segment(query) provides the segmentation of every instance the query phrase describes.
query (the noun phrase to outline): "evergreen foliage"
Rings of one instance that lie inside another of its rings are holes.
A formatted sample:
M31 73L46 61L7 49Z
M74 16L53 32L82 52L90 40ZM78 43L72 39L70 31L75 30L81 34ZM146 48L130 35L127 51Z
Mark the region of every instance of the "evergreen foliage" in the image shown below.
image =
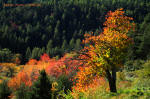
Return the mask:
M35 82L34 83L31 89L32 90L31 95L31 99L51 99L51 90L52 86L50 80L49 80L47 75L45 71L46 70L42 70L40 73L40 75L37 81Z
M9 97L11 95L11 91L8 87L7 85L7 81L4 80L0 85L0 99L9 99L8 95Z
M32 99L30 98L30 94L29 87L27 86L25 86L25 84L22 84L18 90L16 92L16 99Z
M2 5L0 8L0 42L1 48L8 48L14 53L19 53L25 56L27 51L25 50L29 47L33 54L30 58L34 58L38 59L40 54L42 53L40 49L44 47L46 48L46 52L54 56L60 54L60 56L65 52L67 52L78 48L73 48L78 45L76 45L76 40L78 39L82 40L85 32L93 31L94 32L98 30L102 32L101 28L103 28L103 24L102 24L105 20L105 16L108 11L113 11L119 8L124 8L126 15L133 17L138 26L136 35L133 36L135 42L135 46L131 49L133 52L131 56L134 56L134 59L147 57L149 43L145 40L150 39L148 35L145 39L145 35L149 34L149 20L150 4L149 0L129 0L126 2L122 0L65 0L31 0L29 1L25 0L21 1L17 0L2 0L0 3ZM4 6L4 2L6 5L7 3L20 4L36 3L41 5L40 7L36 6L32 7L28 6L22 6L20 7L16 6L12 7L8 7ZM53 42L52 47L62 49L61 52L58 50L47 49L48 44L50 39ZM62 47L64 41L68 43L67 48ZM145 46L147 51L143 51ZM35 49L40 48L35 53ZM72 41L74 38L74 44ZM27 57L22 57L25 58Z

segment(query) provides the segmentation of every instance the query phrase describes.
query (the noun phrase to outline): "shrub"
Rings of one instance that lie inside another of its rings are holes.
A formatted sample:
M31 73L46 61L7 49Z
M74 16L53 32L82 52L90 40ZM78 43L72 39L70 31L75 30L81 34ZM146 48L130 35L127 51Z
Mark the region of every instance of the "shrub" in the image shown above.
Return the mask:
M29 87L27 85L26 87L24 83L22 84L21 84L20 88L17 90L15 94L16 94L16 99L30 99Z
M144 75L142 76L150 78L150 60L149 60L142 66L144 67L143 71Z
M11 95L11 91L7 85L7 81L4 80L0 85L0 99L9 99L8 95L9 97Z
M67 93L67 90L71 90L71 88L73 84L74 83L70 80L69 79L66 75L62 75L58 78L57 83L58 81L58 90L64 90L65 93Z
M143 69L142 69L138 71L136 71L136 73L138 76L138 78L134 81L133 85L139 88L140 87L150 87L150 60L147 60L146 63L143 64Z
M124 72L117 72L117 80L122 81L126 80Z
M125 69L127 71L133 71L138 70L143 68L143 66L141 66L145 63L144 62L143 60L129 60L131 61L127 61L125 64L124 70Z

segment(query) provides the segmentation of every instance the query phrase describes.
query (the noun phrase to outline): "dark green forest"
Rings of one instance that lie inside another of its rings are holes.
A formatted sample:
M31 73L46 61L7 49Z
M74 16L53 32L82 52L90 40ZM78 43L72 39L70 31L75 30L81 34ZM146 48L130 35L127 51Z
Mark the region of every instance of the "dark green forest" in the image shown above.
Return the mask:
M6 57L10 50L12 54L20 53L21 59L27 61L31 58L39 59L41 54L46 53L52 57L56 56L60 57L65 53L73 50L77 50L83 48L80 45L83 38L84 33L91 32L91 31L96 32L101 32L103 27L103 23L105 20L105 16L109 10L113 11L118 8L123 8L127 16L133 17L136 24L136 33L130 36L134 37L135 44L129 50L129 58L134 60L135 59L144 59L149 58L150 54L149 55L150 37L150 1L148 0L89 0L21 0L23 1L17 0L1 0L0 3L0 50L1 48L0 55L6 55ZM5 7L4 4L27 4L32 3L40 4L42 6L31 6L33 7L27 6L21 6ZM0 61L4 61L4 59L0 59Z

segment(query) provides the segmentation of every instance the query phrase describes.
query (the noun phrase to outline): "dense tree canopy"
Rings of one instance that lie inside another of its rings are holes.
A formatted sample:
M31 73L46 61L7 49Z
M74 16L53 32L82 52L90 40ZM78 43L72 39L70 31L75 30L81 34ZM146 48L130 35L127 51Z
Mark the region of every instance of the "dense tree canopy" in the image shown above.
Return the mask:
M104 16L107 11L111 10L113 11L118 8L124 8L126 15L133 17L138 26L136 35L132 35L135 40L135 46L131 50L133 51L131 56L135 59L140 57L141 58L147 57L147 53L142 55L143 47L147 46L149 45L144 43L144 36L148 31L148 29L144 30L145 32L144 34L142 28L145 23L149 23L148 18L150 10L150 4L149 0L127 0L126 2L122 0L65 0L29 0L31 1L25 0L21 1L17 0L1 0L0 13L0 48L8 48L14 53L18 53L22 54L24 60L25 58L25 54L29 52L29 47L33 54L26 57L39 59L40 55L44 52L52 56L61 55L65 52L69 52L71 50L79 49L77 48L73 49L72 47L78 46L79 40L76 42L77 39L83 39L83 33L91 31L95 32L97 29L102 31L103 25L102 24L105 20ZM40 6L36 6L32 7L28 6L14 7L4 7L4 3L16 3L14 4L37 3L42 5ZM51 46L49 43L50 39L52 41ZM137 46L138 48L140 50L137 50ZM53 48L46 48L51 47Z

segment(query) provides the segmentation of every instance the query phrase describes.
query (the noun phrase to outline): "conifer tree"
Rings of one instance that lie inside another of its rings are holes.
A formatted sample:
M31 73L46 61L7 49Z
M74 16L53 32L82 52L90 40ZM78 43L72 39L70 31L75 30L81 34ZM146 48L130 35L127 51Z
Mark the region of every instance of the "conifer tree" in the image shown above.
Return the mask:
M37 81L35 82L34 83L32 87L31 98L32 99L51 99L51 86L52 88L51 84L50 80L49 80L47 75L45 71L46 70L42 70L40 73L40 75Z
M29 60L31 56L31 51L29 46L26 51L26 59Z

